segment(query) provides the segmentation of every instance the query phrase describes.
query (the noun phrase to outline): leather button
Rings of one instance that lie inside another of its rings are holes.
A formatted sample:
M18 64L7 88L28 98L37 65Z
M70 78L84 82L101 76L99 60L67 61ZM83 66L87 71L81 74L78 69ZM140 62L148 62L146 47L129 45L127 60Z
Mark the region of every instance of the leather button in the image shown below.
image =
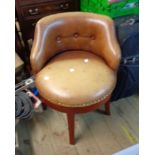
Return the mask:
M74 33L73 37L74 36L76 38L80 37L79 36L79 34L78 33Z
M90 35L90 39L95 40L96 39L95 35Z
M59 36L57 36L56 39L57 42L61 42L61 37Z

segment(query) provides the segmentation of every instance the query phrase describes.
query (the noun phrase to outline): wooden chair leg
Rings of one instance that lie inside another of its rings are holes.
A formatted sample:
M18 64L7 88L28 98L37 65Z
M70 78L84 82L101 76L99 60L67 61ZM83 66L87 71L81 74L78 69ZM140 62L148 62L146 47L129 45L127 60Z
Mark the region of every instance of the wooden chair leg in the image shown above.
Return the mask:
M72 144L73 146L74 142L74 113L67 113L68 126L69 134L69 138L70 144Z
M105 104L105 109L104 114L107 115L111 115L110 110L110 101L107 101Z
M46 104L42 102L42 106L43 110L47 110L47 105Z

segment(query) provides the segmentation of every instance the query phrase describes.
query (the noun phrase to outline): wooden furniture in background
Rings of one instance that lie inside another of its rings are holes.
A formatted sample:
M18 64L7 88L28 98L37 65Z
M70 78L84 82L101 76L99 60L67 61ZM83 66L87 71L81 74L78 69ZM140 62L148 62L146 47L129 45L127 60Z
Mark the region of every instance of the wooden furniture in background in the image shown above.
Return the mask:
M17 25L15 25L15 50L17 54L18 52L18 54L22 59L25 63L26 60L24 59L26 58L25 55L26 54L25 51L24 46L23 46L21 38L19 34L20 32L18 31L20 31L17 27Z
M20 57L19 57L17 53L15 53L15 73L19 72L23 67L24 63Z
M79 10L79 0L16 0L16 5L15 3L16 9L16 13L20 26L25 47L29 55L30 50L29 47L27 40L32 39L33 39L35 25L38 20L43 17L48 15L62 12L77 11Z
M22 75L21 77L22 72L24 69L24 62L23 61L17 53L15 51L15 83L19 83L22 79Z

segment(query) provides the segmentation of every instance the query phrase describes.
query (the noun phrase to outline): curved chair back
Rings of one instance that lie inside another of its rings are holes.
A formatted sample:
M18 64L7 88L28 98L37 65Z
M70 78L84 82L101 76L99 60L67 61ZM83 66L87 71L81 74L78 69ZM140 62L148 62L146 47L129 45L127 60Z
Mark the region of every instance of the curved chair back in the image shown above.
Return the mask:
M45 17L39 20L36 26L34 40L31 53L31 64L33 72L36 73L40 71L44 66L49 59L53 57L56 53L67 51L80 50L92 52L102 57L108 65L108 66L114 70L118 68L120 57L120 49L118 43L116 39L113 21L109 17L95 14L91 13L73 12L67 13L61 13Z

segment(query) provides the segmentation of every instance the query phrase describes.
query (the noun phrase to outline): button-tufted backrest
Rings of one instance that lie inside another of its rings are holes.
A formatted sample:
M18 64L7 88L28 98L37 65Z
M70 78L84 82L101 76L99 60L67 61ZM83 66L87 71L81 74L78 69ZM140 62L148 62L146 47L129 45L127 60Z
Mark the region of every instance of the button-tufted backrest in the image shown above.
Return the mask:
M120 58L120 49L115 36L115 32L113 22L109 17L101 15L91 13L73 12L68 13L61 13L45 17L38 21L35 31L35 35L31 53L31 63L34 73L36 73L42 69L48 60L56 54L60 52L71 50L80 50L92 52L102 57L109 66L114 70L116 70L118 66Z

